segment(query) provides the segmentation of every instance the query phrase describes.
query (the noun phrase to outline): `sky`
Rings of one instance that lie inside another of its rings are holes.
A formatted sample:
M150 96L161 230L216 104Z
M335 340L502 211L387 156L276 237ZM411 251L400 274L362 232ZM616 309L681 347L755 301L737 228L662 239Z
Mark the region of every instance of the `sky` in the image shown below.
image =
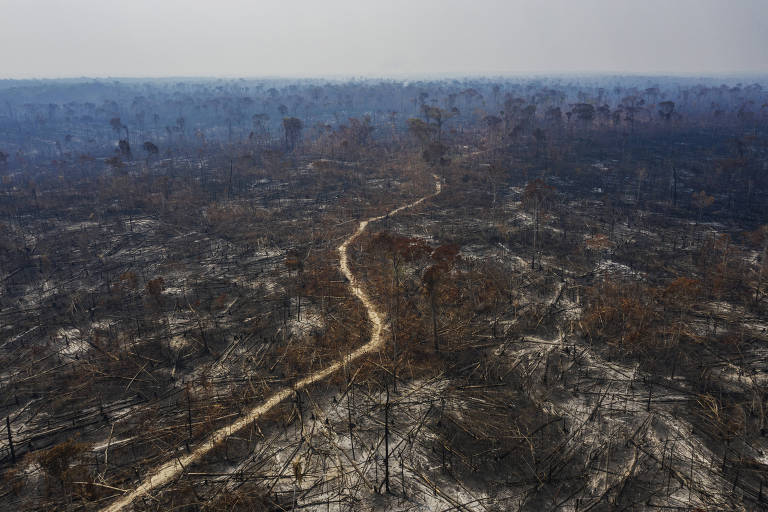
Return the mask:
M502 75L562 73L703 74L768 73L768 0L0 0L0 78L215 76L240 77L387 77L445 75Z

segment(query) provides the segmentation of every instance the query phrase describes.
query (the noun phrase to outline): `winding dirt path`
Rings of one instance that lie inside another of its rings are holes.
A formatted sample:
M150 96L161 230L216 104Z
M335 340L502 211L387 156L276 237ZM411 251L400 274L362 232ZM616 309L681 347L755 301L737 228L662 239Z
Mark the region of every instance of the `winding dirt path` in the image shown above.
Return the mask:
M181 475L187 467L197 462L225 438L248 426L255 420L292 395L298 390L323 379L364 355L379 350L384 342L381 335L384 325L383 315L377 308L359 282L351 272L349 266L347 248L367 227L371 223L413 207L441 193L441 184L439 178L435 176L435 192L408 204L399 207L386 214L361 221L356 231L346 239L338 248L340 270L347 279L350 290L362 303L372 324L371 336L369 342L353 351L334 363L296 382L294 386L277 392L263 403L252 408L236 421L211 433L209 437L190 453L167 462L158 467L138 487L124 495L103 510L103 512L118 512L128 506L136 499L157 488L164 486Z

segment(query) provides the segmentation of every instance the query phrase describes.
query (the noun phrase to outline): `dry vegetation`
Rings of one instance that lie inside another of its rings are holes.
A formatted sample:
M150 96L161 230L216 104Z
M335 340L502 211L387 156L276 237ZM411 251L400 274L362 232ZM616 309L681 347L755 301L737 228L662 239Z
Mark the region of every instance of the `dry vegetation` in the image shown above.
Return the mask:
M290 395L243 428L232 429L168 483L149 488L132 502L134 510L757 510L766 506L768 306L768 248L765 122L738 112L729 117L691 107L680 115L653 90L655 114L646 120L630 96L606 115L596 98L570 104L567 122L533 100L538 90L525 92L495 90L506 115L465 113L481 106L469 93L454 101L467 111L417 102L419 119L374 121L363 116L335 129L285 122L283 140L259 140L258 130L236 144L196 146L178 136L176 154L137 160L124 155L101 165L82 159L16 169L4 164L0 206L0 385L5 420L0 504L26 510L98 510L147 482L158 467L184 458L280 390ZM310 386L296 384L371 340L371 318L339 266L338 248L364 219L377 216L346 248L351 271L384 319L383 345ZM424 202L391 215L386 213L425 196ZM433 196L435 175L443 188Z

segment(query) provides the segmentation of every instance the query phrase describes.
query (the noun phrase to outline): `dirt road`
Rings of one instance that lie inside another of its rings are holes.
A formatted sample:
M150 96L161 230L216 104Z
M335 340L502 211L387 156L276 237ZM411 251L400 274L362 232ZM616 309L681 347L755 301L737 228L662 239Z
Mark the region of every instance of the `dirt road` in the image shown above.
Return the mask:
M361 302L365 308L372 325L370 341L334 363L296 382L295 386L278 391L263 403L250 409L241 417L232 423L215 431L203 442L190 453L169 461L150 472L145 481L137 487L124 495L102 510L106 512L117 512L128 506L136 499L172 481L181 475L185 468L197 462L225 438L248 426L255 420L292 395L298 390L325 378L364 355L379 350L383 344L381 333L384 326L383 316L349 268L347 248L366 228L368 224L396 214L406 209L414 207L441 192L441 184L439 178L435 176L435 192L411 203L399 207L386 214L361 221L356 231L346 239L338 248L340 270L347 279L350 290Z

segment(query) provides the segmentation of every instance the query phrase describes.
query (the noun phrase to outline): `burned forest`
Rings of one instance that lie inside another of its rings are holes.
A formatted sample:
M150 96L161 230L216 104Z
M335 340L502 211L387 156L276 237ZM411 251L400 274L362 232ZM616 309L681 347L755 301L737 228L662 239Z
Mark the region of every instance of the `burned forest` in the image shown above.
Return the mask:
M521 78L361 79L0 79L0 510L110 511L552 511L768 510L768 81L735 77L561 76Z

